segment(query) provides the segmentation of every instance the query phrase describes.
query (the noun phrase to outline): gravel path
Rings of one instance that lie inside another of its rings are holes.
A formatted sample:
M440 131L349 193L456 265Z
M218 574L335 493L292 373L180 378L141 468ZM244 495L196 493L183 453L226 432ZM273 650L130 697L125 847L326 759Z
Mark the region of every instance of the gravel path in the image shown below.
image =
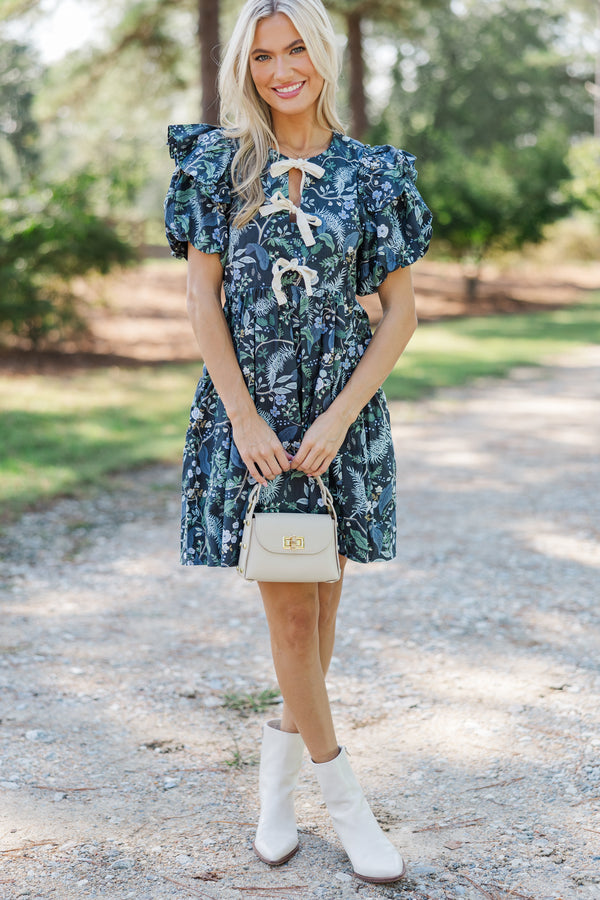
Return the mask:
M243 714L224 705L226 695L236 697L274 687L266 629L256 589L229 572L183 569L177 564L178 472L175 468L148 469L116 480L111 493L78 501L66 500L7 529L2 537L2 623L0 638L1 743L0 788L0 897L134 900L266 898L338 900L388 898L433 898L567 900L600 898L600 751L599 530L600 347L583 349L542 370L519 370L505 381L487 381L393 410L400 473L399 557L393 564L350 565L329 683L340 739L347 746L375 812L407 859L409 876L401 885L378 887L355 882L305 763L297 803L302 851L285 867L270 871L250 850L257 814L257 751L262 721L274 714L271 708Z

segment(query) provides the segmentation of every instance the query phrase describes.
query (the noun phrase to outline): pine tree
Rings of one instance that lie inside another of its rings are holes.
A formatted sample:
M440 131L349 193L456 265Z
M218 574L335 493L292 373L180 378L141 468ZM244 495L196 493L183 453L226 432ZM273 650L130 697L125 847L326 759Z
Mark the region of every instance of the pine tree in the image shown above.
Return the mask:
M326 5L331 11L340 15L345 20L348 42L349 70L349 88L351 115L351 133L358 139L364 138L369 125L365 87L366 76L363 49L363 31L365 21L384 22L389 23L395 32L400 27L410 29L410 24L417 7L413 0L326 0ZM420 0L419 8L446 6L446 0Z

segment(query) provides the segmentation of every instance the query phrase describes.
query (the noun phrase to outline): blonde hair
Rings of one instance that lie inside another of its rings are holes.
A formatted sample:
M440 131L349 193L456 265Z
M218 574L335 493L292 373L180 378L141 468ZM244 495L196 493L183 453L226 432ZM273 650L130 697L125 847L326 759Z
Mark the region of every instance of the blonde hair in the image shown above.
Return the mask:
M238 228L250 221L265 199L260 179L268 159L269 148L277 145L269 106L260 96L251 77L249 61L257 24L262 19L281 13L288 17L302 38L315 69L325 82L318 100L316 117L318 126L334 131L345 132L336 112L336 95L340 64L332 25L321 0L247 0L238 18L237 23L226 49L219 75L219 90L221 102L221 123L227 137L239 139L239 147L232 161L232 176L235 192L243 201L234 223Z

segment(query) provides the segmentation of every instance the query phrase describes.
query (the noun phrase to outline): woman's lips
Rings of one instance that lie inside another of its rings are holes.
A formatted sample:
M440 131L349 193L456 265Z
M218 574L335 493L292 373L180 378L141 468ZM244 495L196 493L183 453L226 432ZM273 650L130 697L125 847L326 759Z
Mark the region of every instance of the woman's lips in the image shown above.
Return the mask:
M284 86L273 89L277 96L286 99L296 97L300 92L306 82L302 81L291 84L288 86Z

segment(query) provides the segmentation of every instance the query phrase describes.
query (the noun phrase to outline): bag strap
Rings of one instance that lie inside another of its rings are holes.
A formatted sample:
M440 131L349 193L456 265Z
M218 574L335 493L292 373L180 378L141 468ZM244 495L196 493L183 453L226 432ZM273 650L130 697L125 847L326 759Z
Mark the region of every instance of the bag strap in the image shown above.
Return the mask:
M334 507L333 496L322 480L319 475L306 477L315 479L319 488L323 502L333 519L337 524L337 515ZM245 518L251 519L260 498L260 492L262 485L257 483L252 489L249 495L249 499L248 506Z

